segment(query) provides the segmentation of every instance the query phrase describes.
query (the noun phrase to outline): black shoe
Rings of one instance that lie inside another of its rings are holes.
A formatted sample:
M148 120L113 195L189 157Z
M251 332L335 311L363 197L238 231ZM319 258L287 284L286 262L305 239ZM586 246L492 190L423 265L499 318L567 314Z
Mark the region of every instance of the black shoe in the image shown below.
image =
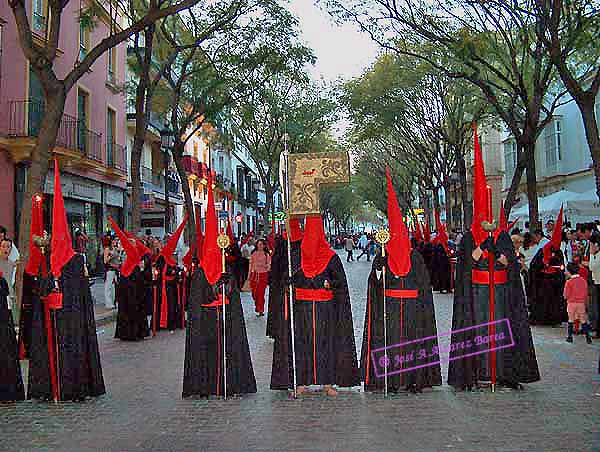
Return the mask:
M592 344L592 339L590 335L589 334L586 336L586 340L587 344Z
M573 339L572 336L570 336L566 338L566 342L571 343L573 343Z

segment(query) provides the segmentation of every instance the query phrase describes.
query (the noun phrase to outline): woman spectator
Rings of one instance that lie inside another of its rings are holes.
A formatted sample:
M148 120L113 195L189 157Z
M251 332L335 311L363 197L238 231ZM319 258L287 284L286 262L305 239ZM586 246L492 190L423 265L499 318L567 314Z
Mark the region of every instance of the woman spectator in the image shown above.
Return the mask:
M250 257L249 275L251 286L253 299L255 303L255 311L258 317L264 316L265 295L265 291L268 284L268 276L271 266L271 258L265 239L261 239L256 242L256 246Z
M121 263L121 255L118 246L118 240L115 238L111 241L109 246L104 248L103 260L105 265L106 271L104 294L105 296L105 306L109 309L115 309L115 295L118 271Z

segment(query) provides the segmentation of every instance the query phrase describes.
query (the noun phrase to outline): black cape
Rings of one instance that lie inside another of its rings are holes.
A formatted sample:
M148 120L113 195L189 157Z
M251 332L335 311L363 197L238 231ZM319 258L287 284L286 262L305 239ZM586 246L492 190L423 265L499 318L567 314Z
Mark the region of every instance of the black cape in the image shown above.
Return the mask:
M431 262L431 283L433 291L448 292L451 290L451 271L450 260L443 245L438 244L433 246Z
M116 295L118 310L115 333L115 338L127 341L137 341L142 340L149 334L146 313L146 307L144 275L140 269L137 267L127 278L121 275L117 286Z
M196 396L223 395L224 382L222 349L223 331L222 306L209 307L201 306L210 303L217 299L215 289L208 282L202 268L195 271L192 277L188 304L188 308L183 387L182 397ZM256 384L247 337L244 316L236 281L232 281L226 289L230 303L226 307L226 347L227 369L227 395L251 393L256 393Z
M501 253L508 258L507 282L503 284L495 284L495 320L507 319L515 346L495 350L497 384L514 387L520 383L530 383L540 380L539 371L530 328L528 323L523 291L520 279L519 266L511 239L507 233L502 232L496 240L497 258ZM488 263L483 257L479 262L474 262L472 256L474 245L472 234L469 230L464 236L457 253L456 282L454 294L452 327L453 331L471 327L489 322L489 285L472 284L472 271L475 269L487 271ZM482 381L490 381L490 352L468 356L467 347L475 352L489 349L487 345L481 345L479 338L488 336L489 331L487 326L451 334L451 339L448 384L458 389L470 388ZM507 333L505 339L498 340L497 347L511 344ZM505 323L497 327L496 334L508 332ZM502 270L503 266L496 260L495 267L496 271Z
M275 249L271 261L271 270L269 274L269 292L268 311L266 333L267 337L276 338L279 334L279 329L284 319L284 301L289 291L287 283L289 272L288 266L287 241L279 238L276 243ZM291 250L292 256L292 262L299 262L301 240L292 242Z
M77 254L64 266L59 284L63 294L63 308L56 311L51 311L51 320L55 326L52 346L58 351L57 372L59 382L60 400L81 400L88 396L95 397L105 393L105 389L98 347L93 304L88 278L84 274L84 260L82 254ZM40 302L33 305L32 354L30 362L28 398L50 400L52 397L44 309Z
M552 254L549 265L554 267L548 269L543 261L543 250L540 248L534 257L530 265L529 276L529 288L528 292L529 296L530 320L531 324L551 325L555 325L568 320L566 308L566 302L563 297L565 279L563 271L557 268L563 265L563 255L560 250L556 250Z
M25 399L24 387L22 377L17 344L12 314L8 306L9 287L7 282L4 278L0 276L0 401L20 401Z
M334 255L323 272L313 278L307 278L300 267L293 279L295 288L312 289L323 289L325 280L329 281L333 292L334 300L314 302L294 300L295 345L297 380L298 385L336 385L343 387L360 386L360 378L358 366L349 293L344 269L339 256ZM271 389L284 390L293 388L293 372L291 340L289 320L281 323L274 345ZM293 268L299 268L299 257L293 258Z
M396 278L386 264L386 289L397 289L418 290L418 298L402 299L387 297L386 303L387 317L387 338L389 366L388 390L396 392L405 388L414 387L418 389L441 385L441 371L438 354L432 353L438 346L433 296L428 274L422 257L418 251L411 251L411 270L406 276ZM371 351L384 348L383 309L383 280L377 276L377 270L382 268L381 254L377 256L373 264L369 279L362 348L361 349L361 377L365 385L365 391L383 390L385 383L383 375L383 366L378 366L380 378L376 376ZM426 338L431 338L420 342L404 345L395 349L389 346ZM410 361L399 363L399 356L412 357ZM407 368L425 365L432 364L412 370L402 371L402 367ZM383 356L383 352L376 354L376 359ZM428 356L418 356L424 350Z

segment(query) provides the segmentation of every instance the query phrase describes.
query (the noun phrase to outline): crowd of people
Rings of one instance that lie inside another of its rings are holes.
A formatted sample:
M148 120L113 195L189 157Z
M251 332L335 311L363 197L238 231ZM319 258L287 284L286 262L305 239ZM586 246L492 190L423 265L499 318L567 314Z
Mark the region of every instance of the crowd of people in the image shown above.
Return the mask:
M205 231L196 220L196 239L181 259L175 252L189 217L162 243L150 236L143 238L123 230L109 217L115 236L106 241L103 259L106 266L106 304L118 308L115 338L125 341L140 341L164 331L186 330L182 397L253 393L257 390L244 319L241 292L251 292L256 316L264 317L266 287L270 289L266 333L274 342L270 389L303 393L316 384L329 396L336 396L337 388L364 385L365 391L419 392L442 383L433 291L454 293L448 384L461 391L488 384L517 389L541 379L529 323L554 325L568 319L568 342L579 329L591 342L590 316L598 322L592 308L598 304L600 232L596 224L580 225L572 232L561 215L543 231L509 231L504 219L493 233L482 229L488 218L485 184L477 174L474 181L474 219L470 229L456 236L448 233L435 212L436 234L417 223L412 233L404 222L388 172L388 213L390 238L384 252L371 235L361 234L355 240L367 259L374 258L369 275L361 357L357 356L350 296L344 266L331 244L345 248L348 262L353 261L354 237L327 239L321 216L306 216L303 229L298 219L290 220L287 228L260 239L251 233L236 239L230 226L219 228L210 183ZM85 400L105 393L88 272L84 256L73 247L60 188L53 195L52 241L43 242L42 198L33 197L30 250L23 281L22 308L17 338L8 300L13 296L13 243L4 234L0 245L0 342L7 364L0 371L0 400ZM477 329L506 319L514 346L493 348L497 337L494 332L487 353L460 354L461 347L479 346ZM387 344L412 344L391 364L372 355ZM28 390L26 394L19 364L21 359L29 359ZM218 234L228 235L228 247L219 248ZM418 367L406 368L415 355L424 360ZM423 339L429 340L429 353L417 348ZM61 187L57 162L54 187ZM476 152L476 167L484 165Z

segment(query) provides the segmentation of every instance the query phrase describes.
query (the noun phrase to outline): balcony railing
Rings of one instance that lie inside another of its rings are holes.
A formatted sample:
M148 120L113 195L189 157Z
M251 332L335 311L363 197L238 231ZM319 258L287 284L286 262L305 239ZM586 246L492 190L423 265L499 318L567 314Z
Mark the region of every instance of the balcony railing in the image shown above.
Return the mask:
M0 108L0 134L12 138L34 138L38 136L45 109L43 103L35 100L9 101L6 109ZM57 135L56 146L81 152L83 156L100 163L104 161L102 153L102 135L87 128L84 122L67 114L63 114Z
M106 145L107 167L117 170L121 172L126 172L127 169L126 166L125 147L117 144L113 142L107 142Z
M141 171L142 181L148 183L152 184L154 186L154 190L160 193L164 193L164 189L165 185L164 181L165 179L163 173L157 173L152 170L152 168L146 167L141 167ZM179 181L168 176L167 181L167 186L169 193L174 194L179 194L180 190Z

